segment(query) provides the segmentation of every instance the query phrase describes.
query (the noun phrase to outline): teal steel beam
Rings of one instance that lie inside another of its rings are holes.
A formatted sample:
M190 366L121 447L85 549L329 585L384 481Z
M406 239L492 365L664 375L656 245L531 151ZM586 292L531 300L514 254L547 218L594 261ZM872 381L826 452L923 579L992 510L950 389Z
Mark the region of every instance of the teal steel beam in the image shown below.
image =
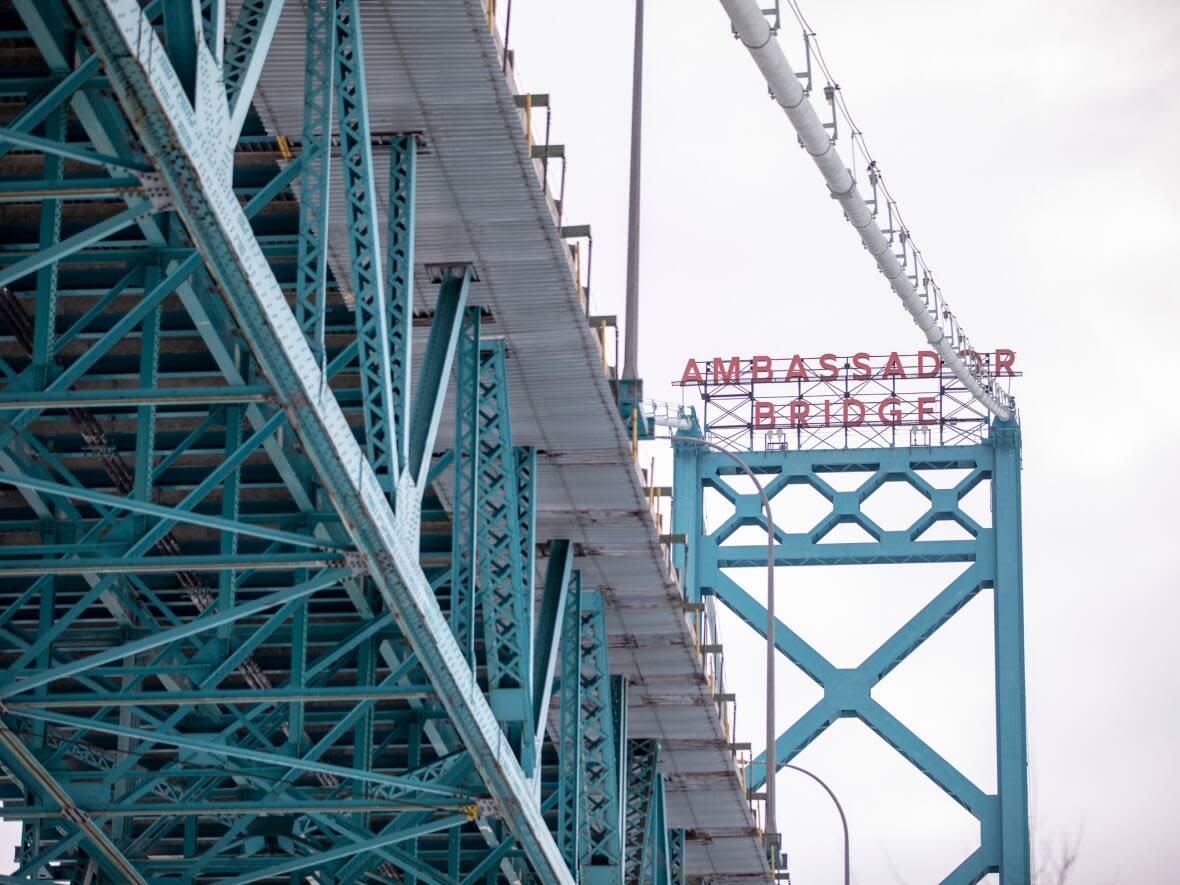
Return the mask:
M148 313L167 297L200 266L200 254L194 254L171 270L160 283L147 293L109 329L82 354L72 362L43 389L43 394L66 390L89 370L98 360L137 326ZM17 431L23 428L39 415L38 410L25 410L8 419L0 418L0 447L8 446Z
M11 559L0 557L0 577L36 577L48 574L61 576L95 574L168 574L180 571L209 572L229 572L247 569L255 571L287 571L299 568L314 568L326 566L345 566L345 557L339 553L307 554L261 554L237 555L227 558L220 554L187 556L115 557L92 557L81 559ZM5 548L1 552L6 554L10 551Z
M104 706L169 706L195 704L263 704L297 702L304 703L338 703L347 701L386 700L434 697L434 691L430 685L382 685L378 686L328 686L313 688L286 688L238 690L186 690L123 692L117 695L106 695L58 693L44 697L25 699L6 698L5 705L13 710L28 707L46 709L59 709ZM169 642L181 637L173 637Z
M199 0L172 0L163 4L163 30L167 53L180 84L189 101L195 103L197 95L198 59L197 51L198 41L203 38Z
M180 522L297 546L322 549L338 546L325 540L228 519L179 507L175 508L132 499L6 472L0 471L0 485L9 485L38 492L155 517L170 523Z
M389 775L374 771L361 771L348 767L254 750L238 744L219 743L189 735L172 732L160 732L116 723L83 718L30 708L11 711L13 716L61 725L66 727L126 736L137 740L172 746L224 758L239 759L294 771L326 774L346 780L359 780L401 791L451 797L463 797L469 795L464 791L404 777Z
M93 847L105 868L121 882L126 882L130 885L147 885L147 881L114 844L101 826L79 810L68 793L53 776L8 727L0 728L0 747L3 751L2 755L9 763L25 773L28 782L35 783L46 798L60 807L62 819L69 821L76 827L80 837Z
M149 803L126 802L88 806L84 811L93 817L112 818L126 817L152 819L164 814L177 817L196 816L232 815L247 813L271 816L340 813L363 811L378 813L421 811L424 804L400 802L393 800L364 801L353 799L321 800L306 799L298 803L250 801L212 801L164 804L159 802ZM22 806L9 804L0 809L0 819L17 820L53 819L62 817L61 809L49 806ZM470 800L434 798L429 803L433 810L460 809Z
M450 783L457 783L466 779L471 767L471 760L467 754L457 756L445 757L436 764L440 779ZM337 872L337 876L342 881L360 881L374 865L373 859L362 855L355 858ZM425 811L396 819L387 825L381 833L387 833L410 826L415 826L426 817ZM474 820L477 814L477 807L472 806L465 810L469 811L469 820ZM449 880L439 876L442 885L447 885ZM431 869L430 873L438 878L438 872ZM394 858L394 863L401 865L398 858ZM415 871L422 874L420 865Z
M668 829L669 855L669 885L686 885L686 874L685 851L686 831L682 828Z
M39 268L36 275L36 303L32 355L32 366L42 383L48 380L56 334L58 275L56 262ZM61 201L50 199L42 202L39 236L41 253L53 249L61 240L62 210ZM66 135L67 115L61 108L56 108L48 116L45 126L46 133L58 141L64 141ZM44 160L43 174L59 178L65 169L62 157L47 155Z
M207 610L189 623L153 634L143 638L39 672L7 677L0 684L0 699L7 699L54 681L71 677L97 667L139 654L256 614L335 585L348 573L343 569L328 569L306 582L222 611Z
M250 107L284 4L284 0L244 0L240 8L224 52L222 68L229 110L229 131L235 138L241 131Z
M265 439L279 424L278 417L283 413L278 413L233 453L207 475L203 481L184 497L174 510L185 513L195 506L216 487L229 472L255 448L259 440ZM49 631L42 632L30 648L9 668L9 673L14 672L27 665L33 657L57 638L88 606L108 592L115 582L111 576L101 578L81 597ZM166 536L174 523L165 518L148 529L128 548L126 555L137 556L146 552ZM328 542L320 542L317 546L329 546Z
M433 599L433 592L413 556L398 537L393 517L376 476L363 457L334 400L322 392L321 376L238 206L213 169L207 169L190 139L196 130L190 109L173 99L176 81L156 38L142 26L142 16L132 2L70 0L96 50L102 58L133 128L153 156L160 158L162 176L181 217L233 309L260 364L294 415L304 448L368 562L372 578L398 617L404 632L433 680L459 734L471 749L481 775L538 873L558 883L571 881L516 761L504 753L495 720L483 699L466 690L473 679Z
M657 773L653 790L652 811L648 823L648 832L645 837L647 844L644 854L644 865L641 871L642 881L654 885L670 885L671 857L670 839L671 835L668 829L665 800L664 777Z
M512 441L504 341L484 345L481 354L480 399L480 453L478 538L476 548L489 699L521 761L525 775L532 777L534 761L532 695L531 613L532 601L526 576L521 533L522 511L517 454Z
M414 282L413 278L416 199L417 137L412 134L393 137L390 147L389 203L387 214L387 299L393 420L397 450L403 462L408 461L410 449L409 429L411 396L412 329Z
M47 409L140 406L195 406L269 402L274 396L267 387L256 385L211 387L162 387L91 389L50 392L0 390L0 411L13 411L25 409Z
M206 45L214 60L217 65L222 65L224 48L226 15L226 0L200 0L200 10L202 33Z
M95 200L134 196L142 196L143 190L140 180L133 178L71 178L8 180L0 182L0 203L21 203L35 200L55 198L62 200ZM0 155L6 152L7 145L0 145Z
M559 649L562 633L563 619L566 615L574 555L573 546L569 540L555 539L550 542L548 558L540 608L536 623L536 636L534 644L534 678L533 730L537 757L540 758L541 745L544 738L554 677L558 671Z
M406 462L408 474L421 493L425 489L431 454L438 429L452 367L461 333L472 273L469 267L455 267L448 270L440 287L433 319L414 397L413 411L409 429L409 456Z
M28 134L54 111L68 103L74 93L85 85L99 69L97 56L92 55L87 57L34 102L28 105L14 118L8 124L7 129L21 133ZM14 146L12 142L0 143L0 159ZM54 141L63 142L65 136L59 135Z
M351 294L355 310L365 432L365 449L369 462L387 495L392 495L402 466L394 439L387 296L382 272L376 190L374 176L359 0L338 0L334 24L335 36L336 94L349 247Z
M581 597L581 723L582 744L580 752L583 787L582 830L579 837L581 881L591 883L620 881L624 864L623 815L625 764L625 730L622 713L626 704L624 683L612 679L609 672L603 598L600 592L582 590Z
M459 881L459 885L474 885L482 879L486 881L498 881L495 871L512 852L519 851L514 836L509 835L488 852L483 854L478 863ZM541 808L543 812L547 813L551 812L558 796L554 794L543 802Z
M651 873L656 847L652 823L660 819L657 810L657 792L659 748L658 742L652 739L629 739L626 746L626 768L627 776L624 812L625 831L624 836L624 869L623 882L627 885L652 885Z
M151 166L139 159L126 159L116 156L94 152L72 144L32 135L10 126L2 126L0 130L0 144L7 144L9 148L16 147L62 157L66 159L89 165L118 168L134 172L151 172Z
M306 5L307 31L305 57L302 150L303 172L300 184L299 201L300 213L295 295L295 317L319 363L324 360L327 269L327 250L331 147L335 73L335 26L336 0L317 0Z
M441 453L435 458L432 461L426 477L426 485L431 485L449 468L454 464L454 449L447 449Z
M1023 604L1021 484L1021 432L1015 420L993 422L990 438L995 454L992 502L992 520L995 534L994 621L995 626L997 783L999 799L998 837L1001 859L999 873L1003 882L1027 881L1031 874L1028 788Z
M0 270L0 286L5 286L102 240L112 234L131 226L154 211L151 202L141 201L118 213L76 234L53 244L20 261L14 263ZM0 130L0 139L4 134Z
M480 310L470 306L464 312L458 347L456 371L454 485L452 513L452 552L450 576L450 626L468 666L475 668L475 619L478 572L478 521L481 508L480 491L480 395L481 379Z
M271 866L261 870L224 880L223 885L241 885L284 874L296 872L366 852L373 851L423 835L462 825L470 819L469 814L447 816L403 830L391 832L378 836Z
M558 808L557 835L558 845L571 871L576 875L582 858L581 845L586 800L585 781L581 756L584 739L581 690L584 653L582 646L582 596L580 571L573 571L571 576L563 610L560 645L561 661L558 754L559 773L557 795Z

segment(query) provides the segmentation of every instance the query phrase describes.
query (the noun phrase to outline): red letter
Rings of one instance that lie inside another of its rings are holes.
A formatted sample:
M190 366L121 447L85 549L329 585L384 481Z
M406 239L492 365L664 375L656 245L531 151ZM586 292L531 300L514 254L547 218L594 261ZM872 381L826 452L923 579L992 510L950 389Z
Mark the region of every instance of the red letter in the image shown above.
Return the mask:
M821 356L819 362L821 367L828 373L820 376L821 380L835 380L839 374L839 368L836 362L836 354L826 353Z
M689 359L682 375L681 384L693 383L698 384L703 384L704 380L701 374L697 361L694 359Z
M831 426L830 400L826 399L824 401L824 426L827 427Z
M866 380L870 379L872 375L872 371L868 362L869 354L864 352L858 352L853 356L852 361L855 368L862 370L853 376L855 380Z
M928 378L937 377L941 370L941 360L939 356L935 351L923 350L918 353L917 377L922 378ZM933 368L927 371L924 368L925 363L928 359L933 361Z
M754 404L754 423L756 428L774 427L776 423L776 419L774 409L774 403L769 401L756 401Z
M925 397L919 397L917 401L917 411L919 424L937 424L938 420L934 415L933 409L928 407L934 406L937 397L930 396Z
M740 361L739 357L735 356L730 358L727 367L723 367L722 360L718 357L714 357L712 366L713 370L713 384L730 383L737 383L741 381Z
M771 365L771 357L763 355L755 355L751 361L751 380L756 382L759 381L773 381L773 371Z
M908 378L900 357L896 351L891 353L881 374L881 378Z
M962 357L973 357L975 364L975 370L977 374L982 374L983 370L983 363L982 359L978 353L972 350L961 350L958 354Z
M995 352L995 369L994 374L998 377L1003 370L1009 376L1014 376L1013 366L1015 355L1014 351L1009 349L997 349Z
M804 427L808 427L807 418L811 406L807 401L800 399L790 402L790 426L794 427L799 426Z
M858 426L864 423L866 412L864 404L860 401L854 398L849 398L844 400L843 407L843 420L844 426ZM850 422L849 417L849 406L854 404L859 411L855 421Z
M801 357L795 354L792 358L784 379L785 381L800 380L805 381L809 380L809 375Z
M902 418L902 411L897 407L901 404L901 400L897 397L891 396L882 400L878 407L878 415L881 421L888 425L895 425L899 424ZM888 417L887 418L885 412L886 406L891 406Z

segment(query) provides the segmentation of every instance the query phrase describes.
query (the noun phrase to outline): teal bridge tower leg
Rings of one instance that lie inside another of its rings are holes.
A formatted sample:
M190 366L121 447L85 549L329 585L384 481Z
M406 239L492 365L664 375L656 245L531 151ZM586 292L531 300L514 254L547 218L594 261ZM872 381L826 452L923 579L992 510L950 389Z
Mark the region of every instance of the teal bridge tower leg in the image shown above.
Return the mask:
M821 700L783 730L776 743L776 764L786 765L839 718L858 718L980 822L980 844L943 881L949 885L977 882L989 873L999 873L1002 885L1024 885L1030 881L1030 864L1024 659L1019 426L1012 420L992 423L989 436L977 445L740 452L740 457L761 477L771 501L791 485L808 485L829 502L830 510L806 533L786 533L776 526L775 562L777 566L868 565L927 562L962 563L965 570L855 668L837 668L780 619L774 638L778 651L824 690ZM992 795L982 790L872 697L872 688L979 593L991 591L994 617L997 791ZM766 610L727 571L736 568L766 568L766 544L744 545L730 539L743 526L767 527L757 494L736 492L732 479L739 469L726 457L688 441L675 442L673 532L687 539L675 552L684 567L685 592L691 603L711 593L759 635L765 636ZM885 531L862 510L866 500L886 483L905 483L927 500L928 509L901 531ZM959 503L981 483L991 486L991 526L982 526ZM734 514L710 532L704 525L704 491L712 488L733 505ZM943 520L959 525L967 536L963 541L923 540L923 533ZM870 537L865 542L825 542L825 536L845 522L858 526ZM864 472L865 480L854 490L838 491L826 478L848 471ZM748 769L748 787L753 792L765 783L767 766L760 755ZM930 483L927 474L954 470L966 475L949 489Z
M414 249L419 132L374 133L360 1L13 0L0 11L9 51L0 65L0 89L15 112L0 127L0 664L0 803L23 828L10 881L164 885L334 883L684 883L684 831L668 828L656 744L627 739L626 684L610 672L602 593L583 582L572 541L538 533L537 450L513 440L505 341L481 335L480 285L470 264L458 260L416 281ZM302 130L288 138L267 132L254 104L265 63L292 16L301 36ZM332 218L346 233L346 261L330 261ZM440 445L444 414L454 421L454 445ZM434 309L414 319L416 297ZM429 324L416 352L413 327Z

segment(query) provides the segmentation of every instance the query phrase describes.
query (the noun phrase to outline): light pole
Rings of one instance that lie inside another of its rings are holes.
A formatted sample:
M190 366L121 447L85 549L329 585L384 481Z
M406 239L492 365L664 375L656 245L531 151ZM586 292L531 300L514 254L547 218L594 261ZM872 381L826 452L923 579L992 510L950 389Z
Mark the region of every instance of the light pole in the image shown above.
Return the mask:
M797 771L809 777L819 784L827 793L835 805L841 820L843 832L844 880L844 885L850 885L850 853L848 824L842 807L836 795L824 781L811 771L792 764L784 763L781 767Z
M691 443L707 446L729 458L749 477L757 489L767 524L767 555L766 698L766 749L765 754L766 824L765 831L777 858L778 838L775 783L776 759L775 672L776 655L775 624L774 546L775 542L773 514L769 499L761 482L745 461L719 444L699 436L678 435L651 438Z

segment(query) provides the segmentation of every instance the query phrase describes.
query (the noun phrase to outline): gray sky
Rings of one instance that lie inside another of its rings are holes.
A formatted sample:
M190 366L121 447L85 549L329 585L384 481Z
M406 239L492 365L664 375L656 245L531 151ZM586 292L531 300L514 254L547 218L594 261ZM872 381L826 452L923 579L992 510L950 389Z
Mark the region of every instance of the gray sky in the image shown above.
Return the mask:
M1180 6L1161 0L1001 0L989 4L812 0L803 4L843 92L946 295L977 346L1014 348L1026 377L1016 387L1024 428L1025 579L1031 772L1037 842L1056 843L1081 833L1081 855L1072 883L1167 883L1178 878L1177 813L1180 659L1173 636L1178 555L1165 514L1178 485L1166 459L1180 427L1165 387L1179 353L1172 333L1180 312L1172 267L1180 226ZM833 204L717 4L648 0L641 368L651 397L680 400L670 383L690 355L916 350L921 339ZM569 0L515 0L511 36L524 89L553 94L555 140L565 142L570 159L567 223L591 222L595 231L594 311L622 313L631 27L631 0L586 4ZM848 807L856 882L938 882L974 844L978 833L966 814L858 723L841 722L799 758L829 779ZM990 599L980 596L883 684L874 696L984 787L994 786L990 692ZM785 617L822 651L852 665L956 573L930 565L924 571L807 571L779 576L789 588ZM819 789L783 773L781 820L798 885L838 881L838 822ZM780 711L802 711L816 697L813 685L783 662ZM734 626L728 654L751 687L760 684L760 651ZM756 689L739 710L739 729L759 747L762 723ZM789 19L781 35L789 57L798 64L802 39Z

